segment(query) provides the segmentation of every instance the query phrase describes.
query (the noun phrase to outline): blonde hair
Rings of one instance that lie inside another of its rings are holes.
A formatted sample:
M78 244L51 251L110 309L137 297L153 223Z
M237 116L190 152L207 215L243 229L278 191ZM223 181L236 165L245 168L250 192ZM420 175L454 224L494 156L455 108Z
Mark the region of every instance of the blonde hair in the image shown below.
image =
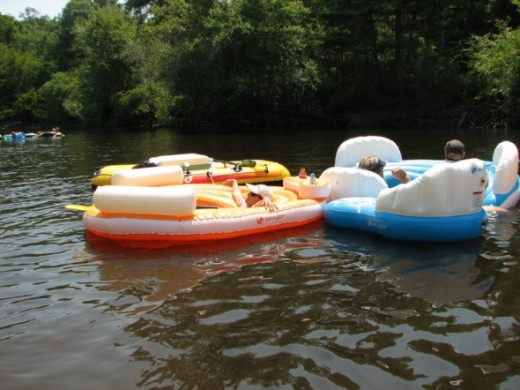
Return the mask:
M381 159L374 155L369 155L371 156L366 156L362 157L360 161L358 162L357 166L359 169L363 169L371 171L383 177L383 170L386 164L387 163L381 160Z

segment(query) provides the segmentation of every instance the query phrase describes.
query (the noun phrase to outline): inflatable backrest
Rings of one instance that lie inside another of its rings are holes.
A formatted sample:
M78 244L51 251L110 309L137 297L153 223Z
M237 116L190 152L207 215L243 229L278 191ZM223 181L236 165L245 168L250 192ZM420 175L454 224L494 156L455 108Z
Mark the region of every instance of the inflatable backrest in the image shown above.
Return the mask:
M181 166L165 166L163 167L155 167L132 169L122 170L115 172L112 176L111 181L112 185L121 186L159 186L181 184L184 182L184 174Z
M110 213L123 214L154 215L177 216L189 216L194 214L196 207L196 197L192 186L184 186L161 187L110 186L101 186L97 188L93 195L93 203L99 210Z
M349 167L332 167L325 170L320 176L320 180L326 180L330 183L331 189L327 201L331 201L337 199L347 197L377 197L380 191L388 187L386 183L382 177L370 171Z
M421 176L411 182L381 191L376 201L376 210L404 215L419 216L445 216L470 214L481 211L487 179L487 174L484 162L478 159L469 159L453 163L442 163L431 168Z
M283 189L276 189L275 188L274 193L273 203L277 204L281 204L295 201L299 198L298 197L295 193L289 190Z
M355 167L358 162L363 156L374 155L387 162L397 162L402 161L402 156L398 146L391 140L387 138L379 136L361 136L345 140L339 147L336 154L335 165L337 167Z
M495 166L495 176L493 184L493 190L495 194L508 194L518 182L518 169L519 159L518 150L515 144L509 141L500 142L495 149L493 155L493 163Z

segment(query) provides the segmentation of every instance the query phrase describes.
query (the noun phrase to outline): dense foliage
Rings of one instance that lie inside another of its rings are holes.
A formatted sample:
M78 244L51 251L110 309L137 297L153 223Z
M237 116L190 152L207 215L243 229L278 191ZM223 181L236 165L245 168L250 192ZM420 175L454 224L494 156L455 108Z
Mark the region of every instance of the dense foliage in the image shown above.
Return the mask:
M58 18L50 19L29 8L17 19L0 14L0 121L76 121L92 125L142 124L147 125L181 124L207 128L301 126L318 123L326 125L345 124L353 113L381 111L421 116L465 107L460 126L497 126L518 125L520 116L520 40L518 0L128 0L122 4L115 0L70 0Z

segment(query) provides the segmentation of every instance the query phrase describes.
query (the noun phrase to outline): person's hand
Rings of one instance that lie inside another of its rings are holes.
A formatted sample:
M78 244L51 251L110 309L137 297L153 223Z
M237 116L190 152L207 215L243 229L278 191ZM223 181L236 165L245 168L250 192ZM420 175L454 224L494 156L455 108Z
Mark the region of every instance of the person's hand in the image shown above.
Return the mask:
M255 205L262 206L263 206L267 209L272 212L278 210L278 208L276 204L274 204L270 198L264 198Z
M238 184L236 180L237 179L228 179L223 182L223 185L231 187L235 187L239 185Z
M411 180L405 170L400 167L396 167L392 169L392 174L395 178L399 180L403 183L407 183Z

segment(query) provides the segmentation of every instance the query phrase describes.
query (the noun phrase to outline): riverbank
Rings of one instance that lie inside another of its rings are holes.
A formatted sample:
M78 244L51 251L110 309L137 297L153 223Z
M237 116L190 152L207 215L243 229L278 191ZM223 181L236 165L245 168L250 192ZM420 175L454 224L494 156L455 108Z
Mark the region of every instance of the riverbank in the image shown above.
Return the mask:
M276 131L296 131L306 129L374 129L397 130L453 128L482 128L497 129L518 128L518 125L510 126L503 116L487 111L463 107L439 110L426 110L422 109L414 110L379 110L348 112L334 117L330 116L307 114L260 115L253 118L248 118L237 116L226 116L218 118L211 122L194 118L183 118L166 125L141 125L138 129L170 127L181 132L210 133L229 133L245 131L257 131L261 130L270 133ZM90 126L83 122L69 121L57 124L35 123L18 121L0 124L2 134L17 131L31 132L40 131L59 125L61 128L70 130L102 127L106 129L130 129L134 127L125 124L109 126L105 125Z

